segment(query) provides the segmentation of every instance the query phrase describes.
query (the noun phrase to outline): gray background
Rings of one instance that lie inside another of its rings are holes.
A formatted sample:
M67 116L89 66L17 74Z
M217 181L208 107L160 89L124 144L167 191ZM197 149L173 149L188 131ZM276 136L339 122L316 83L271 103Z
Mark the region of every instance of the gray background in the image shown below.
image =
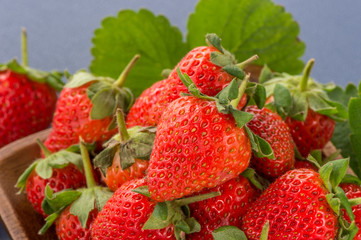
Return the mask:
M79 0L75 1L67 0L60 1L52 0L43 1L39 0L0 0L0 62L6 62L16 56L20 57L20 29L23 25L28 30L28 42L29 62L30 66L44 70L67 69L71 72L88 67L92 58L89 50L92 46L91 39L93 35L93 30L99 27L101 19L109 15L116 15L119 10L128 8L137 9L145 7L157 14L163 14L168 17L171 23L177 26L185 33L188 14L192 12L197 1L193 0ZM313 69L312 76L325 83L331 81L344 86L349 82L359 83L361 76L361 1L351 0L305 0L301 1L273 0L279 4L285 6L286 11L292 13L295 20L299 22L301 29L300 37L306 44L305 61L312 57L316 59L316 63ZM0 227L0 240L8 239L4 230Z

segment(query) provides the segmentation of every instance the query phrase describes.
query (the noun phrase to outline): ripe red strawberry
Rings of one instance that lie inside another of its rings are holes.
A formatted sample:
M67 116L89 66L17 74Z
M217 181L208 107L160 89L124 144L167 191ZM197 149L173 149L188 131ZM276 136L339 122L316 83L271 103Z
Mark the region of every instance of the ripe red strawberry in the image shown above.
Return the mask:
M41 130L46 129L50 125L56 102L57 97L55 89L60 90L62 86L61 78L61 74L56 72L48 73L29 68L27 65L27 56L25 50L23 50L23 64L19 65L15 59L7 64L0 64L0 148L13 141ZM25 34L23 31L23 38L25 38Z
M286 118L285 122L289 127L294 141L298 148L298 150L303 157L307 157L307 156L312 150L319 149L323 149L327 142L331 140L334 131L335 125L335 121L327 116L320 114L316 112L311 109L308 109L307 118L303 121L296 120L289 117Z
M143 127L134 127L127 130L125 124L124 116L121 110L118 109L117 114L117 118L119 133L112 138L106 145L107 147L95 157L94 162L95 167L98 167L101 171L103 179L109 188L114 191L127 181L138 178L143 178L148 167L150 155L152 151L156 128L152 127L147 128Z
M61 191L54 194L54 192L47 186L45 190L45 197L42 206L45 213L50 214L48 218L46 218L46 223L38 233L43 234L55 221L57 237L61 240L77 240L75 239L89 240L92 238L90 233L92 225L98 213L102 208L108 199L112 196L112 192L107 188L97 186L90 160L86 147L83 141L80 142L80 147L84 169L86 177L86 188L74 190Z
M345 195L338 187L346 172L348 164L348 159L343 159L330 162L321 167L320 174L310 169L298 169L292 170L283 175L270 185L262 194L251 206L242 220L242 224L241 229L246 233L248 240L259 239L264 224L268 221L270 225L268 236L268 240L279 239L335 239L339 231L339 226L338 222L341 221L342 216L336 214L341 207L350 207ZM345 239L352 239L352 237L357 231L356 227L348 232L343 232Z
M65 189L77 189L86 185L85 177L82 171L81 156L78 154L64 150L50 155L50 153L44 150L46 156L44 159L40 159L36 161L24 171L24 172L19 178L16 186L21 190L26 189L27 197L29 201L37 212L46 217L47 215L41 207L44 196L44 192L47 185L55 192L58 192Z
M172 101L179 98L182 92L186 93L189 90L184 86L177 73L177 68L189 76L201 92L209 96L214 96L230 83L238 75L224 67L235 66L236 62L235 57L221 47L214 42L215 37L219 41L221 40L213 34L206 35L209 46L196 47L192 50L181 60L170 74L168 78L158 82L143 92L132 107L127 117L127 127L138 126L155 126L157 125L164 110ZM238 68L242 68L252 61L256 60L258 56L254 56L244 62L237 65ZM227 59L226 64L224 62L220 63L219 59L216 57L220 55L224 56ZM241 108L245 105L246 95L241 103L243 104Z
M96 143L99 147L107 140L116 133L116 130L113 117L115 111L118 107L126 111L128 111L133 101L133 96L130 90L122 86L128 73L139 57L139 55L136 55L122 73L118 80L104 77L97 77L85 72L79 72L72 76L70 82L66 84L59 97L56 108L52 125L52 131L44 143L52 152L69 147L71 145L78 143L79 137L82 137L86 143Z
M301 160L295 159L295 163L294 165L295 169L305 168L314 170L314 171L318 172L318 167L317 167L313 164L310 162L306 160Z
M348 199L360 198L361 196L361 189L360 185L353 183L341 183L340 186L343 190L345 193ZM355 222L359 230L357 234L353 239L356 240L360 240L361 238L361 205L357 205L352 207L352 211L355 216ZM351 222L349 217L344 209L342 209L342 213L345 218L348 222Z
M148 230L144 230L143 227L146 222L151 215L155 207L156 203L147 197L132 191L136 188L147 185L145 179L134 179L124 184L119 188L116 191L99 213L92 226L91 235L92 233L92 239L96 240L113 239L125 239L129 240L136 239L158 240L167 239L175 239L173 234L174 228L172 225L162 229Z
M173 200L199 191L205 188L209 188L214 187L236 177L248 167L249 162L251 155L251 145L247 136L243 128L238 128L232 115L228 114L219 113L215 102L197 98L192 96L186 96L173 101L164 112L158 126L152 154L150 160L147 176L151 197L157 201Z
M273 104L278 113L284 118L287 125L289 126L291 134L300 154L305 158L313 150L322 149L331 138L335 127L335 120L343 120L347 117L344 110L340 110L341 105L331 101L328 97L324 87L313 79L309 77L314 62L313 58L307 63L302 76L293 76L286 74L263 74L270 76L270 79L263 79L265 87L268 91L268 96L273 96Z
M245 111L253 114L254 116L252 120L247 125L253 132L268 142L273 149L274 159L253 157L251 163L255 168L257 172L272 180L278 177L294 167L294 147L291 134L288 127L279 115L266 108L260 109L253 105L246 107Z
M213 240L212 232L219 227L230 225L240 227L242 217L247 211L251 204L260 194L260 190L256 189L248 180L248 179L240 175L236 178L228 181L214 188L204 190L199 193L202 194L214 191L220 191L221 195L216 197L193 203L189 205L191 211L191 215L201 224L201 231L187 236L187 239L203 240L208 239Z
M92 225L98 213L98 209L94 208L89 214L85 229L82 227L78 217L70 213L70 205L63 210L61 215L60 216L56 221L56 233L60 240L86 240L91 239L91 231Z

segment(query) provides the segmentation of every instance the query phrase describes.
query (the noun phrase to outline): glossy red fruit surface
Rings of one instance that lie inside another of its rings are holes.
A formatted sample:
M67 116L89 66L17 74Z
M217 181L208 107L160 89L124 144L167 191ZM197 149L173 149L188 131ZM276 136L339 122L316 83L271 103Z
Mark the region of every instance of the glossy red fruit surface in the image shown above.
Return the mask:
M251 163L256 169L256 170L267 178L274 179L283 174L294 167L294 147L291 134L288 127L279 115L266 108L258 109L257 106L248 106L245 111L254 114L253 118L247 125L253 132L268 142L272 148L274 153L274 159L252 157Z
M204 100L191 96L186 96L173 101L164 112L157 128L156 136L148 170L147 177L149 185L149 191L153 199L157 201L163 201L176 199L199 191L205 188L209 188L214 187L236 177L248 167L251 155L251 149L250 142L243 128L238 128L232 115L219 113L215 102Z
M262 194L251 206L242 220L242 229L250 240L259 240L264 223L268 220L270 224L268 240L290 239L312 239L316 240L335 239L338 231L338 220L336 215L329 205L326 199L328 192L324 186L319 174L310 169L298 169L290 171L283 175L270 185Z
M29 80L25 75L18 74L10 70L3 71L0 71L0 148L9 143L20 138L39 131L45 129L50 126L56 102L57 96L55 90L47 85Z
M187 236L187 239L202 240L213 240L212 231L220 227L230 225L240 227L242 216L246 213L252 202L254 202L260 194L260 190L256 189L245 177L241 176L230 180L214 188L209 189L205 189L198 194L203 194L211 192L220 191L222 195L190 204L189 207L191 211L191 216L195 218L201 225L201 231Z
M323 149L326 144L332 137L334 131L335 125L335 121L328 117L329 116L322 115L308 108L308 113L305 121L300 121L287 117L285 121L289 127L294 141L300 153L303 157L307 157L309 153L313 150L319 149Z
M296 159L294 165L295 169L305 168L314 170L314 171L318 172L319 169L313 164L310 162L306 160L300 160Z
M115 192L99 213L92 226L92 238L97 240L112 239L116 239L139 240L137 239L158 240L175 239L173 232L173 225L159 230L143 230L142 228L152 213L156 203L147 197L132 191L134 189L147 184L145 179L135 179L124 184Z
M86 143L96 143L99 147L107 140L117 133L117 129L107 130L112 121L112 117L107 117L100 120L94 120L90 118L90 112L93 105L87 95L87 87L92 83L76 88L64 88L60 95L57 103L52 126L52 130L44 144L52 153L68 147L79 142L79 137L82 137Z
M47 216L41 207L42 202L44 198L44 191L47 184L49 184L49 186L54 192L58 192L65 189L76 189L85 186L86 182L84 174L78 170L79 169L72 164L70 164L63 168L59 169L53 168L53 173L51 177L47 179L41 178L34 170L29 176L26 183L26 189L27 197L30 202L36 211L45 217Z
M56 233L59 239L62 240L90 240L91 238L91 228L94 221L98 213L98 212L97 208L94 208L89 214L86 226L85 228L82 227L78 217L70 213L70 209L71 205L70 205L63 210L60 216L56 221Z
M348 199L359 198L361 197L361 188L360 186L356 184L346 183L341 183L340 186L342 188L346 195ZM354 240L361 240L361 205L357 205L352 207L352 210L355 216L355 220L356 224L359 229L358 233L357 234L354 238ZM349 217L344 209L341 209L342 213L346 220L350 222L350 218Z

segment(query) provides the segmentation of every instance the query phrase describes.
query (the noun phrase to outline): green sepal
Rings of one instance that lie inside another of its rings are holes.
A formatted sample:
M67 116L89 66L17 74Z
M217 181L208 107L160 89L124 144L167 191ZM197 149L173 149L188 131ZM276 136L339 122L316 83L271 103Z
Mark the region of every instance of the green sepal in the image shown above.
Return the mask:
M33 171L40 160L36 160L24 171L18 179L16 185L14 186L20 190L16 193L19 194L25 189L27 180L32 171Z
M143 228L144 230L151 229L162 229L166 227L171 224L171 218L174 216L175 212L173 208L169 206L170 202L158 202L155 207L152 213L152 214L144 225Z
M48 185L45 187L44 194L44 199L42 202L42 208L46 214L50 215L66 207L77 199L81 194L79 191L70 189L66 189L62 191L54 193L54 192Z
M361 98L356 98L352 97L349 102L349 124L352 132L357 135L361 134Z
M269 231L270 225L269 220L267 220L263 226L261 233L260 240L267 240L268 238Z
M262 69L258 80L260 81L258 82L262 84L273 78L273 74L271 70L267 65L268 64L265 64Z
M293 118L300 121L305 121L306 118L308 113L308 104L306 96L303 93L299 92L295 92L293 95L293 104L291 110L289 111L289 115Z
M70 213L78 217L82 227L85 228L89 215L89 214L92 210L96 208L95 203L95 197L94 190L95 189L92 188L88 189L83 189L81 190L81 194L72 204L70 208Z
M342 178L342 183L350 183L358 185L361 185L361 180L357 177L353 175L347 174L346 173L343 179Z
M68 82L64 87L69 88L76 88L92 82L100 82L98 81L106 82L110 84L114 83L114 79L107 77L102 77L96 76L83 70L81 70L71 76Z
M271 159L275 159L274 154L272 149L268 142L263 139L257 135L252 132L246 125L245 128L251 143L251 147L255 155L260 158L264 158L265 157Z
M97 155L96 156L93 161L94 165L95 168L99 168L102 173L103 176L106 177L107 170L113 163L115 155L119 149L119 145L121 144L116 144L107 147Z
M108 89L104 89L96 93L91 100L93 104L90 114L91 119L97 120L98 119L103 119L114 114L116 107L116 93L115 89L110 88Z
M309 105L310 108L316 112L317 112L323 115L331 116L338 113L338 112L337 108L331 105L321 97L317 94L312 92L307 94L307 98Z
M247 238L244 232L235 226L222 226L222 227L215 229L212 233L214 240L226 240L224 239L231 240L247 240Z
M228 72L226 69L224 69L225 66L230 66L234 63L234 59L232 58L228 55L224 54L220 52L211 52L210 55L210 61L216 65L222 67L223 67L223 71L224 70ZM233 75L232 73L231 75Z
M190 218L182 219L178 221L177 222L175 226L177 228L184 232L185 234L189 234L193 233L198 232L201 230L201 226L195 218L191 217Z
M58 210L60 211L55 212L47 217L45 219L45 223L42 227L38 232L39 235L43 235L53 224L60 215L63 209Z
M348 167L349 161L348 157L347 159L342 159L331 161L322 166L319 171L320 176L329 192L334 192L336 188L342 180L346 173Z
M319 169L320 169L323 164L324 166L324 163L322 157L322 152L319 150L315 150L313 151L307 156L307 160L313 164Z
M263 85L258 84L253 82L249 82L247 85L246 91L245 91L247 95L249 98L247 105L257 105L258 108L261 109L264 107L266 99L266 90Z
M221 39L214 33L210 33L206 34L206 42L217 49L221 52L224 53L224 50L221 44Z
M233 79L230 84L229 84L216 95L217 99L218 97L218 102L221 104L229 104L230 102L238 97L238 92L239 94L238 87L239 83L238 83L237 79Z
M330 193L326 195L326 199L328 203L331 208L337 215L338 217L340 214L341 203L340 199L336 198L335 197L334 199L335 195L336 194Z
M245 75L244 71L235 65L227 65L222 68L222 69L231 75L236 77L240 79L242 79L246 76Z
M292 106L292 97L290 92L288 88L281 84L276 84L274 90L274 102L275 108L278 114L284 119L285 119L289 112Z
M46 72L38 70L25 66L20 65L15 58L8 63L6 64L0 64L0 71L4 71L8 69L16 73L20 74L25 75L31 80L35 82L42 83L46 83L57 91L61 91L64 85L63 81L61 80L64 74L58 71Z
M108 200L112 197L113 193L110 189L102 187L96 187L95 189L94 187L95 201L96 206L98 209L98 211L101 211Z
M245 177L257 188L262 191L263 191L268 187L269 183L266 179L264 179L256 173L256 171L252 168L247 168L246 170L241 173L241 175Z
M149 198L151 198L151 197L148 186L146 184L145 186L141 186L132 190L132 192L135 192L140 194Z
M231 107L230 112L234 118L236 122L238 127L240 128L244 127L247 123L253 119L253 114L246 112L242 111L232 108Z

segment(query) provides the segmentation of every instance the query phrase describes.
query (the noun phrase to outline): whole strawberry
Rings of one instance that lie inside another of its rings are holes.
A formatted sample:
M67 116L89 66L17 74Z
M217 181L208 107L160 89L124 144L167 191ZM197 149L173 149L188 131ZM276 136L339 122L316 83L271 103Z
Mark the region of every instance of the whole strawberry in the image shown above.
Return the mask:
M248 240L259 239L264 224L269 221L270 226L268 236L268 240L277 239L334 239L340 233L346 239L352 239L357 229L353 225L353 229L348 232L339 231L338 217L343 218L337 213L341 206L346 208L350 206L341 189L337 186L341 181L346 172L348 161L346 158L341 160L336 160L323 166L320 170L320 174L309 169L300 169L292 170L283 175L270 185L262 194L251 206L245 216L243 216L241 229L246 233Z
M144 230L143 227L152 213L157 203L144 196L131 190L144 186L147 184L144 178L142 179L135 179L128 182L119 187L103 208L99 213L92 226L91 233L92 239L98 240L109 239L125 239L129 240L138 239L156 240L169 239L175 239L174 234L174 227L171 225L162 229Z
M254 105L246 107L245 111L253 114L254 116L252 120L247 125L253 132L268 142L273 149L274 159L253 157L251 163L255 168L257 172L272 180L278 177L294 167L294 147L291 134L288 127L279 115L266 108L259 109L257 106Z
M247 211L251 204L260 194L260 190L256 188L250 183L248 179L240 175L236 178L228 181L212 189L205 189L199 193L201 194L208 193L208 192L217 191L221 192L221 195L216 197L193 203L189 205L192 216L200 223L201 227L200 231L187 236L187 239L204 240L213 239L212 232L216 229L223 226L228 226L230 225L240 227L242 217Z
M328 97L324 87L313 79L309 77L314 62L313 58L307 63L302 76L292 76L285 73L263 74L270 76L268 79L260 79L264 84L266 88L268 96L273 96L274 100L273 104L278 113L284 118L287 125L289 126L292 137L300 153L303 157L307 157L311 150L322 149L331 138L335 127L335 120L343 120L348 116L344 115L346 111L340 110L340 104L331 101Z
M36 132L45 129L50 125L56 102L57 97L56 90L60 90L62 86L61 78L61 74L56 72L48 73L29 68L27 63L26 42L25 33L23 29L23 62L20 66L17 61L13 60L6 64L0 64L0 148L9 143L20 138Z
M97 185L93 173L93 171L88 152L83 141L80 141L80 147L83 165L86 178L86 188L82 188L75 190L65 190L55 193L47 186L45 190L45 197L42 205L43 211L50 215L46 219L46 223L38 234L43 234L55 221L57 237L61 240L90 240L91 236L90 232L94 221L98 213L103 207L107 200L112 196L112 192L107 188Z
M192 80L198 89L205 95L214 96L230 83L236 77L243 78L241 69L251 62L257 59L257 56L254 56L244 62L237 64L233 55L231 54L220 45L220 39L214 34L207 34L206 39L209 46L196 47L192 50L181 60L170 74L168 78L158 82L143 92L130 110L127 119L127 127L138 126L155 126L157 125L164 110L171 102L180 97L182 92L186 93L189 90L184 86L177 73L177 67L183 73L187 74ZM246 98L241 102L244 106Z
M103 179L109 188L114 191L127 181L137 178L143 178L148 167L150 155L152 151L156 128L152 127L134 127L127 130L125 125L124 114L119 108L117 114L117 118L119 133L106 143L106 148L95 157L94 162L95 167L98 167L101 171Z
M72 76L69 83L65 85L63 90L60 95L57 103L52 126L52 130L44 144L52 152L69 147L71 145L78 143L80 137L82 137L86 143L96 143L99 148L102 144L107 140L113 136L117 131L114 117L116 108L120 108L127 112L134 101L133 96L129 89L122 87L128 73L139 57L137 54L125 69L117 80L105 77L98 77L85 72L79 72Z
M45 148L42 149L45 154L45 158L37 160L25 170L23 174L19 178L16 187L20 188L20 192L26 188L27 198L37 212L46 217L47 215L42 208L42 202L44 198L44 192L47 185L55 192L58 192L65 189L76 189L85 186L86 183L84 174L82 171L81 155L65 150L52 154ZM41 142L38 143L42 146Z

